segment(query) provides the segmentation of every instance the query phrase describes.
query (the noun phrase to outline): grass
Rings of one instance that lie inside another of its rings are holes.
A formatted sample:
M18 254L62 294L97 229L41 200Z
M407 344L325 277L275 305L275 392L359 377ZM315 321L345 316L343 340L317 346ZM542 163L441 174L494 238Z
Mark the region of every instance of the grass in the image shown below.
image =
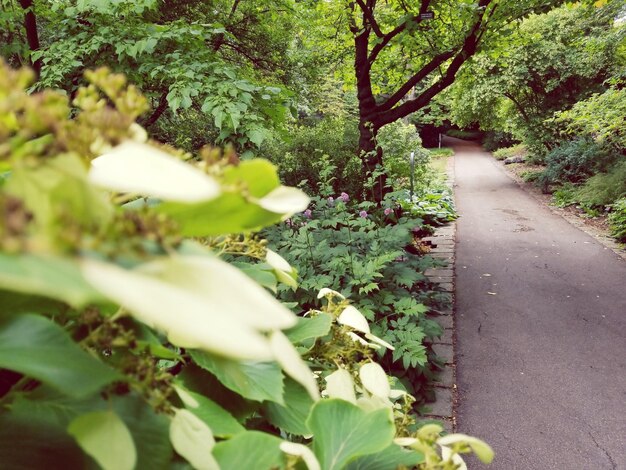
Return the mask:
M445 178L447 174L447 167L449 158L453 155L453 150L446 148L440 149L434 149L430 150L431 156L430 166L434 171L440 175Z

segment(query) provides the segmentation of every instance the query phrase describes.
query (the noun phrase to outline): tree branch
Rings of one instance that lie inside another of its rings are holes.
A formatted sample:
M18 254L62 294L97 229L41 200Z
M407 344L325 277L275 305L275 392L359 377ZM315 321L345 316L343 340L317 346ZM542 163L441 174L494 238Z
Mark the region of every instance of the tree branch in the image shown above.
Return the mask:
M368 59L371 65L375 61L380 53L389 43L393 39L405 30L408 24L413 22L416 24L422 23L419 15L415 15L389 32L381 36L382 41L377 44L373 47ZM422 0L420 7L419 14L425 13L430 6L431 0Z
M379 106L379 111L386 111L392 108L414 87L442 64L455 55L455 51L448 51L434 57L433 59L408 80L390 97Z
M154 124L161 116L166 110L168 105L167 100L168 91L166 90L160 95L157 107L155 109L149 117L145 121L143 124L143 127L148 128Z
M443 77L424 91L416 98L384 112L378 113L374 123L375 127L379 128L406 116L424 107L439 93L453 83L457 72L460 68L470 57L476 53L479 38L481 34L481 29L485 15L486 7L490 4L492 0L480 0L479 5L482 11L465 40L461 49L454 57L447 69ZM400 90L392 96L397 98ZM401 89L406 89L406 84ZM401 99L406 93L399 98Z
M362 11L363 12L364 20L366 19L368 24L370 25L375 34L379 37L383 37L384 35L381 30L373 14L373 10L364 4L362 0L356 0L356 2Z

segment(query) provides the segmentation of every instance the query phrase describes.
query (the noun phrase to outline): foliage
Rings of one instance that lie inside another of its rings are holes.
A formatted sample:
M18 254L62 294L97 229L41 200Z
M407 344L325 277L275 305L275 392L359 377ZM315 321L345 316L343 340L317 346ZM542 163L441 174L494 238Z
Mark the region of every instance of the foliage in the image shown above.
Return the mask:
M614 87L601 94L595 94L586 100L580 101L569 110L556 114L556 121L565 124L568 135L576 135L594 139L598 144L613 148L617 152L626 152L626 134L623 123L626 118L626 89Z
M408 187L411 173L410 154L414 153L414 182L424 185L428 184L430 154L422 147L420 138L414 126L401 121L397 121L386 126L378 133L378 143L385 155L384 168L391 181L392 186L397 189Z
M615 202L612 206L612 211L609 216L609 223L611 228L611 232L614 237L622 243L626 243L626 198L621 198Z
M289 135L284 136L276 135L262 147L261 153L273 162L278 165L282 181L293 186L301 185L309 193L315 193L320 183L320 175L325 165L333 165L335 169L332 184L337 192L339 188L352 194L360 194L363 190L360 162L357 157L357 148L358 132L356 119L345 117L326 117L312 125L295 124L290 127Z
M546 157L546 168L538 181L542 188L547 191L551 184L564 183L568 182L575 183L581 183L598 171L605 170L615 158L613 154L607 149L598 145L592 140L583 138L564 143L549 153Z
M71 95L75 93L85 69L103 65L113 66L115 71L124 72L149 98L154 112L145 119L145 126L151 126L164 114L175 120L178 112L193 110L214 136L213 142L203 141L195 150L207 143L233 143L239 151L254 150L269 136L269 132L283 121L288 110L284 103L288 96L273 71L275 61L284 60L285 50L289 37L284 37L289 21L286 15L276 16L273 11L281 6L268 1L266 14L261 14L255 7L249 8L246 2L227 13L227 2L218 1L212 9L194 1L175 7L170 2L142 1L93 1L75 2L63 0L36 2L36 10L42 30L40 50L30 52L31 59L42 61L41 75L35 88L60 87ZM202 139L207 130L193 133L194 139ZM249 23L256 23L256 27L248 29Z
M0 437L3 466L26 468L99 468L112 469L192 467L212 469L263 468L346 468L364 458L384 461L391 469L403 465L432 469L454 469L461 453L473 451L486 463L494 457L490 447L472 437L454 434L441 438L441 426L417 427L408 411L413 397L390 387L393 382L374 360L374 344L389 346L370 333L368 322L354 307L328 288L319 293L327 301L307 318L298 319L260 285L275 288L278 279L293 284L293 269L249 231L302 211L308 200L299 190L280 186L275 168L263 159L229 165L232 155L205 148L197 159L147 140L146 133L133 121L147 103L122 77L101 70L87 75L92 85L79 89L74 104L77 110L71 121L68 97L50 91L29 95L23 91L33 77L28 72L3 69L0 75L0 157L5 174L0 189L0 281L2 309L0 321L0 374L4 388L0 393ZM238 267L223 260L237 258Z
M452 194L449 188L442 185L438 187L435 187L420 191L414 195L412 200L408 194L403 198L399 200L401 208L410 216L419 218L426 225L433 227L441 226L456 219L457 217Z
M501 148L493 152L493 156L498 160L504 160L511 157L524 156L527 154L525 146L522 144L518 144L511 147Z
M450 157L454 155L454 151L452 149L443 147L441 148L429 149L430 154L432 158L445 158Z
M603 208L610 205L622 197L626 196L626 159L621 159L621 161L609 168L607 172L597 173L586 181L577 191L577 199L583 204L588 207Z
M554 148L560 132L560 125L551 119L555 112L567 110L577 102L606 89L605 81L623 69L624 57L619 51L619 44L623 42L625 27L614 27L615 13L624 3L620 0L606 2L600 7L581 3L566 5L542 15L533 15L523 20L518 28L510 31L511 35L505 43L507 47L494 48L476 56L471 65L463 70L452 91L453 122L465 126L478 122L485 129L509 132L526 145L531 155L541 157Z
M402 249L412 243L412 229L420 223L418 218L396 217L396 204L391 196L386 200L387 209L378 208L370 202L353 204L348 195L344 193L338 197L312 198L312 207L302 215L292 218L282 225L267 229L264 233L273 249L282 254L297 270L302 280L296 290L282 290L281 297L284 301L298 303L303 310L320 307L316 292L323 286L332 285L344 296L350 299L372 324L372 331L385 341L394 343L396 349L382 360L389 371L396 360L402 372L408 379L407 385L417 391L426 384L426 378L432 375L428 363L428 349L423 342L443 333L439 326L424 315L433 306L428 291L432 289L423 272L437 263L431 257L421 257L407 253Z
M485 132L482 141L483 146L486 151L493 152L500 149L514 146L518 142L509 132L494 130Z

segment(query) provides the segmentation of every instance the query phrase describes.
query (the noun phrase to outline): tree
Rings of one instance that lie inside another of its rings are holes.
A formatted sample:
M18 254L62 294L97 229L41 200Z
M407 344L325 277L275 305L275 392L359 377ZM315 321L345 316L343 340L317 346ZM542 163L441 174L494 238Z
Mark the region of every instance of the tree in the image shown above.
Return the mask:
M624 44L626 27L613 25L615 16L624 3L623 0L608 1L602 8L582 5L567 5L543 15L536 15L524 20L510 40L506 51L487 51L476 56L472 64L461 73L451 92L452 114L457 124L466 126L477 121L484 130L504 130L512 133L536 155L541 155L553 148L558 139L559 126L551 119L555 112L569 109L576 103L607 89L607 80L624 70L624 54L619 52L620 44Z
M446 1L430 0L411 2L400 0L381 2L374 0L337 0L333 2L319 2L318 8L323 9L335 24L340 23L344 30L341 43L345 47L349 40L352 51L354 80L359 102L359 148L365 171L371 175L382 162L383 155L376 142L377 133L383 126L403 118L427 106L432 99L452 84L462 66L480 50L501 46L514 28L514 22L533 13L548 11L564 2L557 0L528 0L512 2L493 0L480 0L476 2L465 0ZM380 199L384 192L385 180L384 176L378 178L374 192L376 198ZM342 21L335 21L336 12L343 8Z
M41 65L41 76L35 88L55 87L64 89L71 97L84 82L83 74L86 69L107 65L129 77L149 99L152 109L140 122L158 135L158 121L165 115L169 119L161 135L169 139L172 128L193 127L187 149L196 149L208 143L231 143L242 153L255 148L267 137L269 130L282 121L288 111L285 73L286 53L293 35L293 16L283 14L291 8L291 0L272 1L216 0L209 2L197 0L174 1L140 0L85 0L77 2L69 0L33 2L39 25L41 48L31 47L30 58ZM20 10L15 7L8 18L17 21ZM0 42L0 53L5 54L8 50Z

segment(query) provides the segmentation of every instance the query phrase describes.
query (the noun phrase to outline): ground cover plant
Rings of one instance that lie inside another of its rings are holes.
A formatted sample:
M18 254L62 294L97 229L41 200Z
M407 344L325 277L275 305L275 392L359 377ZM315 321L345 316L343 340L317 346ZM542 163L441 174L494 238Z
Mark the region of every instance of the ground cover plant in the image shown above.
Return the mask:
M418 398L418 406L432 394L429 385L438 368L428 344L443 333L442 328L434 321L427 318L425 314L445 301L442 294L438 296L422 272L438 264L433 258L414 255L404 249L413 242L412 230L416 228L416 219L412 217L396 217L397 208L377 209L373 203L352 204L348 195L344 193L326 198L313 197L311 207L302 214L264 232L273 250L279 252L297 269L302 281L296 290L284 289L280 296L284 301L297 303L303 311L320 306L317 292L323 285L332 285L344 296L349 298L371 323L372 332L386 342L394 344L395 349L384 354L382 361L385 369L404 379L405 386Z
M488 462L493 452L480 440L457 434L442 437L440 425L417 426L410 409L413 398L377 364L376 350L393 347L372 333L366 317L334 290L322 289L317 294L324 302L304 319L295 316L269 293L280 282L294 285L294 269L251 232L304 210L310 200L299 190L280 185L275 167L262 159L233 165L234 154L205 147L196 158L150 140L134 120L146 107L146 100L121 77L103 69L87 74L91 86L79 89L73 102L58 92L25 93L33 74L3 67L0 76L0 161L2 165L0 236L0 385L0 455L7 468L176 468L227 469L250 468L323 469L360 468L372 461L380 468L412 467L449 470L458 466L458 453L472 451Z

